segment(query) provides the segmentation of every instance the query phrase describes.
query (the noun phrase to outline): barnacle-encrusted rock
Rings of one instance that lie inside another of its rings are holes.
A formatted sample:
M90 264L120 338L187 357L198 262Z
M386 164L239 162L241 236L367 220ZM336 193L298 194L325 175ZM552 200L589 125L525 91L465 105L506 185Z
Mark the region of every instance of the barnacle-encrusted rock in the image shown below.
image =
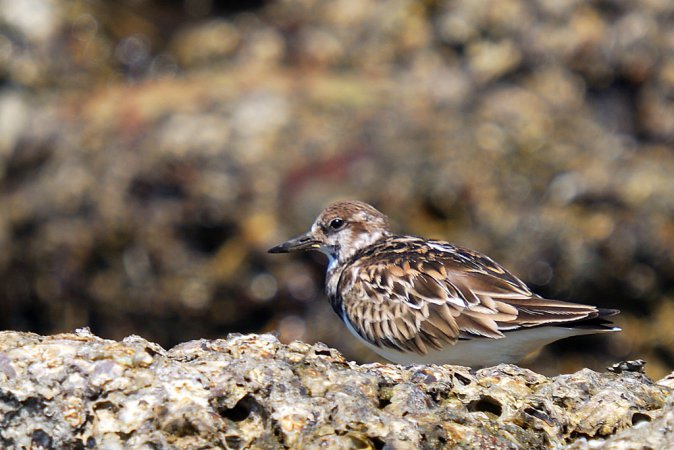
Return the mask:
M549 378L509 364L476 371L457 366L403 366L380 364L359 365L345 360L338 352L321 344L292 343L284 346L273 335L230 335L227 339L190 341L168 351L135 335L118 342L98 338L85 329L72 334L48 336L9 331L0 333L0 445L4 448L341 448L545 448L571 444L578 448L605 446L609 448L635 448L643 442L658 448L670 437L674 416L672 389L665 380L659 385L638 371L594 372L590 370Z

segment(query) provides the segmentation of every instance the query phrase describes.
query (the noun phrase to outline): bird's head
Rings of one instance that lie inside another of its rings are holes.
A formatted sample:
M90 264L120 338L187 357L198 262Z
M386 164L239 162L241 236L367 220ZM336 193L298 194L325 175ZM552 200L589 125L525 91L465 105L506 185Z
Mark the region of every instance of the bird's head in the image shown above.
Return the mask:
M269 253L285 253L301 251L316 250L326 254L332 263L346 260L358 251L376 242L380 239L390 234L390 227L388 218L382 213L370 205L359 201L341 201L330 205L322 211L313 224L308 232L274 247L268 250Z

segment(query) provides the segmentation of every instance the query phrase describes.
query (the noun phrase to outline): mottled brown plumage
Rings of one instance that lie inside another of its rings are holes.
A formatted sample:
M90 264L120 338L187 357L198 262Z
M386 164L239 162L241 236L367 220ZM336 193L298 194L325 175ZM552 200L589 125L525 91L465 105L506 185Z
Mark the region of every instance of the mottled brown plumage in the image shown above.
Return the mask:
M441 241L391 234L388 218L373 207L361 202L338 202L327 207L317 219L308 233L271 249L272 253L316 249L328 255L330 261L326 277L326 290L333 307L352 332L385 358L398 362L448 362L472 365L483 365L517 360L542 345L567 336L619 330L610 327L604 318L617 314L618 310L605 310L592 306L542 298L534 293L520 280L490 258L477 252ZM500 343L485 346L490 341Z

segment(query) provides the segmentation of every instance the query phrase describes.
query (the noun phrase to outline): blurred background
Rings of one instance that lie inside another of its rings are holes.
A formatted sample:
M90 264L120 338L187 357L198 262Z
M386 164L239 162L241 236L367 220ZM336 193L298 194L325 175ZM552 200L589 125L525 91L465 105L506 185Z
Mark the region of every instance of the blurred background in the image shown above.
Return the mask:
M332 311L322 291L325 262L321 255L267 255L265 249L305 230L327 202L348 198L370 202L389 215L399 231L447 240L485 252L517 274L542 296L623 309L621 334L570 339L551 346L526 365L547 374L604 366L625 358L646 358L648 373L657 379L674 369L674 3L668 0L493 0L451 1L297 0L293 1L139 0L0 0L0 328L51 334L89 325L97 335L117 339L135 333L168 347L189 339L222 337L231 332L278 332L281 340L323 341L360 362L379 360L356 343Z

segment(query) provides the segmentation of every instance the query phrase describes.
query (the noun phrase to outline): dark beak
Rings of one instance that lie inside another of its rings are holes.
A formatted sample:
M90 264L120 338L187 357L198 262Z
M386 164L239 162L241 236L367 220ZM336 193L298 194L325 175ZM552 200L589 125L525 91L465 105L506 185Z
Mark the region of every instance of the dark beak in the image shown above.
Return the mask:
M320 242L316 240L307 233L287 241L268 250L268 253L285 253L310 250L315 250L321 247Z

